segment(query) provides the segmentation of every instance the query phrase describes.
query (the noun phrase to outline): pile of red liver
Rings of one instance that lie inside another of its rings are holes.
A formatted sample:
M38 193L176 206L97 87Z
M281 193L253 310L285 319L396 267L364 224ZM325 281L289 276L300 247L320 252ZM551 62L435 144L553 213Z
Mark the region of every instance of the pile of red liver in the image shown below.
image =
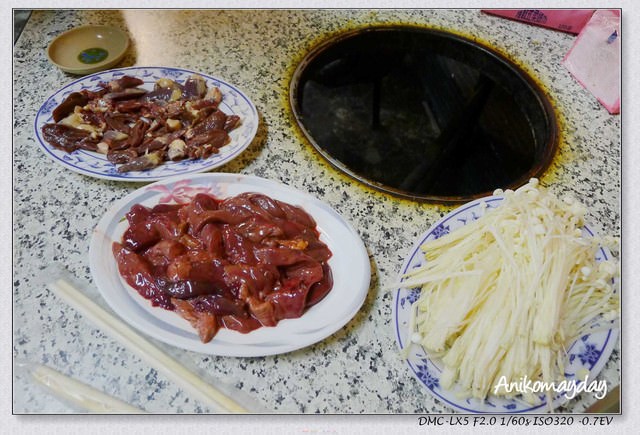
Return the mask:
M257 193L245 193L221 200L206 194L197 194L189 204L159 204L152 208L135 204L127 214L128 225L121 242L114 242L113 249L120 273L127 282L154 305L175 311L196 328L202 341L209 342L221 326L245 333L263 326L274 326L282 319L300 317L307 308L317 303L331 290L333 283L328 261L332 254L326 245L320 241L315 221L302 209Z

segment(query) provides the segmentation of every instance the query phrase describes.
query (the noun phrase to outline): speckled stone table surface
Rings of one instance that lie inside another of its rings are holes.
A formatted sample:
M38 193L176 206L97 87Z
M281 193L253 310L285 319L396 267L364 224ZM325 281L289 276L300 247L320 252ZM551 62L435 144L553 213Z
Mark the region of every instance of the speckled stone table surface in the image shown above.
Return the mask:
M588 219L603 233L620 236L620 117L611 115L569 75L560 62L573 43L575 36L488 16L476 10L386 10L154 11L79 11L34 11L16 45L14 53L14 221L13 352L15 360L42 363L150 412L197 413L210 411L62 302L45 288L44 266L53 262L67 269L82 285L83 292L108 309L94 285L87 260L91 231L111 203L138 188L138 184L98 180L74 173L54 163L41 152L33 130L35 114L50 94L75 79L47 62L46 47L57 34L83 24L111 24L128 31L133 43L121 66L174 66L207 73L239 86L256 104L262 120L255 140L241 156L218 171L251 174L280 181L327 202L356 228L368 250L372 270L370 290L361 310L343 329L315 345L286 354L253 358L232 358L198 354L159 345L214 382L217 378L252 396L262 407L273 413L445 413L453 410L436 399L415 380L398 354L392 323L392 295L381 289L393 282L405 257L418 235L452 208L415 203L375 193L344 177L322 160L301 135L290 113L287 88L294 68L308 50L331 34L369 24L402 23L446 29L487 43L510 56L542 84L554 104L558 117L561 139L558 154L540 182L558 194L571 193L589 207ZM32 384L16 371L14 379L14 413L64 413L77 411ZM600 376L612 387L620 382L619 344ZM596 399L588 392L569 402L561 412L582 412Z

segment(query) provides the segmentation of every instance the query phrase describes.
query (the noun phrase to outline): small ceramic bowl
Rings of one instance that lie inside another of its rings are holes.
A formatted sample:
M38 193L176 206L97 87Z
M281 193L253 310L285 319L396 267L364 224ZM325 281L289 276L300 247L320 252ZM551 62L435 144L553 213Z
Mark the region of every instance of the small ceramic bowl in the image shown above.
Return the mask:
M108 69L114 66L124 57L129 45L129 39L126 33L116 27L101 25L88 25L72 29L61 34L52 41L47 50L47 54L50 61L64 71L74 74L84 75Z

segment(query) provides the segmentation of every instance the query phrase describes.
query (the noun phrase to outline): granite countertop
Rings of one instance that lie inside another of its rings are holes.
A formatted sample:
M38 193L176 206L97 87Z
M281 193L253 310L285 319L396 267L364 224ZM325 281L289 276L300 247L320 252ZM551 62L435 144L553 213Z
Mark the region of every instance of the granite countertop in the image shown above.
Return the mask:
M381 10L157 11L152 10L102 11L34 11L16 44L14 54L14 196L13 359L43 363L147 411L167 413L198 413L210 411L101 331L45 288L42 271L47 263L61 264L82 284L83 290L100 305L109 308L94 286L87 258L91 231L111 203L138 188L138 184L92 179L54 164L41 151L32 127L40 105L56 90L76 79L47 62L46 47L57 34L83 24L112 24L129 32L133 46L120 66L173 66L207 73L239 86L254 102L261 116L256 139L240 157L217 170L272 178L315 196L333 207L356 229L368 250L372 272L370 289L361 310L344 328L319 343L293 352L269 357L237 358L204 355L159 345L205 375L205 380L221 379L253 397L271 413L434 413L453 412L418 383L398 354L392 323L392 295L381 289L392 283L416 238L452 207L415 203L376 193L340 174L317 155L297 129L288 105L288 84L295 66L309 49L329 35L368 24L403 23L446 29L487 43L508 54L544 86L556 109L561 128L560 152L540 182L557 194L571 193L589 207L588 218L602 233L620 237L621 160L620 117L611 115L569 75L560 62L576 39L571 35L485 15L476 10ZM65 413L77 410L42 391L15 372L13 412L18 413ZM600 376L612 388L620 382L619 342ZM582 412L596 399L588 392L569 402L560 412Z

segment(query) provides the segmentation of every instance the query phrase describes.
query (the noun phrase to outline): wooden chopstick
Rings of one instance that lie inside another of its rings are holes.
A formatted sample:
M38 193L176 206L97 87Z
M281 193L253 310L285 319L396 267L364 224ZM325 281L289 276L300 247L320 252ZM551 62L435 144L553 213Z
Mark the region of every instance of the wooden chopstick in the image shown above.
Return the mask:
M46 388L53 393L70 402L78 405L93 413L137 414L144 414L144 411L118 399L102 392L88 385L41 364L30 364L29 374L34 381Z
M109 313L63 279L59 279L47 285L57 295L96 324L99 328L108 333L149 364L179 385L186 391L192 394L215 411L223 413L247 413L247 410L220 391L202 380L177 361L169 356L136 332L130 327Z

